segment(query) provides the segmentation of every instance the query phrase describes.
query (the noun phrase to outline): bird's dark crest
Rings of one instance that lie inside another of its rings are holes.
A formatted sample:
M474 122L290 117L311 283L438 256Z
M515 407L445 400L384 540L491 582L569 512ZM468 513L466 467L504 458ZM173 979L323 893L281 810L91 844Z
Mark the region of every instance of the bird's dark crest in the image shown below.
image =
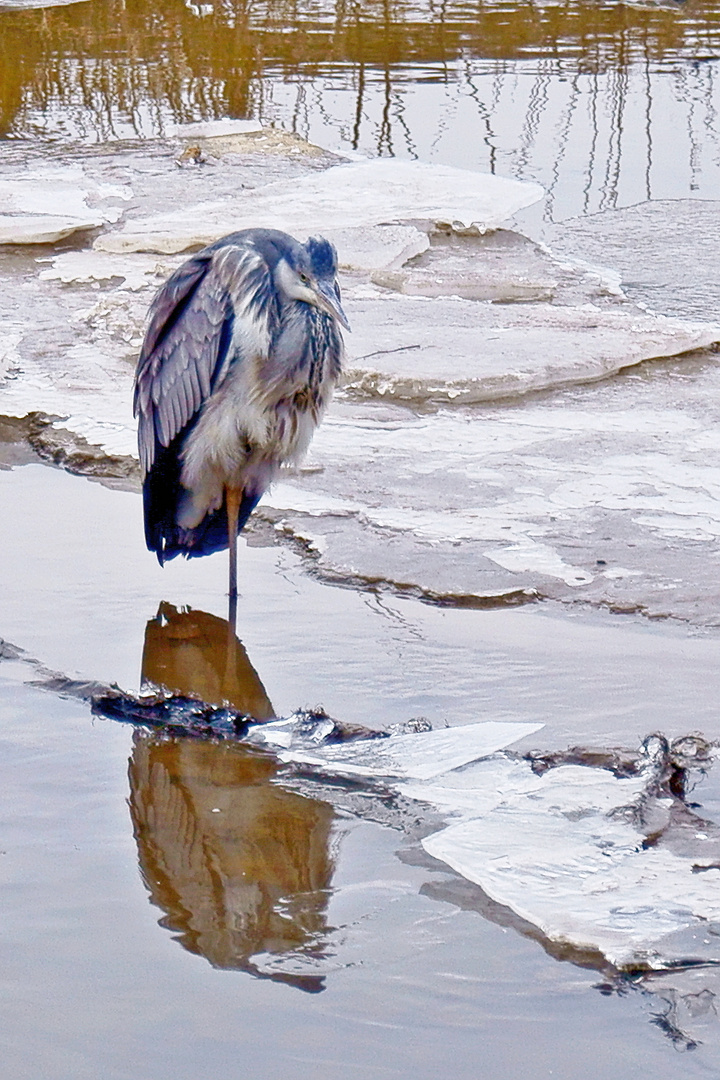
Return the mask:
M317 278L334 278L337 272L337 254L333 245L326 239L322 237L310 237L305 245L310 261L313 272Z

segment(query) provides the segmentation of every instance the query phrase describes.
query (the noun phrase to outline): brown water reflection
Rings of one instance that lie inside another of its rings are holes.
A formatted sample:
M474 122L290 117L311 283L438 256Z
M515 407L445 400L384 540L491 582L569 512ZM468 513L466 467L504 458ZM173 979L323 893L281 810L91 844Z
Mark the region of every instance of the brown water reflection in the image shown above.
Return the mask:
M4 9L0 0L0 136L94 141L166 135L176 123L246 116L287 129L334 149L416 158L536 180L549 190L544 216L554 221L651 199L698 197L715 200L720 194L720 0L621 3L572 0L544 5L510 0L458 2L372 0L363 4L341 0L302 4L262 0L102 0L40 10Z
M161 602L156 617L147 622L143 649L141 681L154 683L179 694L199 697L202 701L219 706L229 703L238 710L260 721L271 719L276 715L264 687L245 650L226 620L205 612L189 609L181 611L169 603Z
M214 967L239 969L312 992L323 990L323 976L301 970L323 956L328 891L334 867L329 846L334 813L328 804L292 793L272 782L277 773L275 759L232 743L152 736L138 733L129 766L130 807L141 872L152 902L166 913L161 922L187 950L205 957ZM156 617L147 623L142 664L142 678L219 705L227 701L240 711L262 720L274 716L269 698L242 645L224 620L201 611L181 611L163 602Z
M475 57L498 62L535 58L563 59L567 72L623 71L634 62L654 62L682 57L698 62L712 60L720 45L720 5L717 0L691 0L686 4L635 6L572 0L547 6L512 2L410 3L387 0L306 4L251 0L183 4L177 0L108 0L33 11L0 7L0 135L27 133L49 123L57 135L69 126L90 137L105 138L121 133L160 134L168 121L189 121L220 116L264 116L264 75L271 71L288 81L298 73L336 75L354 93L358 122L367 74L373 70L384 78L390 95L394 84L428 76L408 70L411 65L431 65L440 84L449 78L442 66Z
M276 770L273 760L232 744L186 739L169 740L140 734L136 736L129 768L130 807L141 872L152 902L166 913L160 924L176 933L183 947L209 961L214 967L238 969L312 992L323 990L323 977L308 970L323 954L323 940L327 931L326 904L334 866L328 849L334 813L328 804L297 795L271 783Z

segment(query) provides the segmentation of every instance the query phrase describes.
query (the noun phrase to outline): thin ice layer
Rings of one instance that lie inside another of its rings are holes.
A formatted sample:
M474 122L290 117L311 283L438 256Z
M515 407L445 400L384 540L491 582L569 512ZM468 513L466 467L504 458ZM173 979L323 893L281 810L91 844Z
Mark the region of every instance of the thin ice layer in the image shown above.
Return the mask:
M466 819L422 840L427 853L447 864L550 938L579 950L600 951L614 966L662 968L673 962L691 959L720 962L718 936L706 933L709 925L720 921L720 868L714 864L716 841L699 817L689 847L679 848L678 827L659 843L648 845L639 821L652 815L667 820L673 800L648 796L648 775L621 780L604 770L572 765L558 767L539 777L533 774L529 765L500 759L474 765L456 784L404 785L402 794L431 803ZM638 799L651 800L640 809Z
M229 232L251 227L280 228L302 238L317 231L366 227L406 221L421 221L433 226L439 223L482 231L498 227L515 213L541 199L544 190L538 185L445 166L386 159L340 165L290 183L281 181L242 194L242 199L233 196L134 221L121 231L99 237L95 246L103 251L134 251L181 252L192 246L206 244Z
M269 745L281 746L278 756L284 761L315 765L330 773L371 777L429 779L491 754L543 728L543 723L516 723L486 722L418 733L392 735L385 739L325 746L312 751L283 747L287 745L287 730L282 724L276 735L276 725L268 724L256 730L256 737L265 739Z
M546 240L558 254L579 258L596 265L611 265L617 269L624 288L628 295L653 309L685 317L715 319L720 306L720 285L717 272L717 227L720 205L717 201L693 199L647 201L634 206L610 210L571 220L547 228Z

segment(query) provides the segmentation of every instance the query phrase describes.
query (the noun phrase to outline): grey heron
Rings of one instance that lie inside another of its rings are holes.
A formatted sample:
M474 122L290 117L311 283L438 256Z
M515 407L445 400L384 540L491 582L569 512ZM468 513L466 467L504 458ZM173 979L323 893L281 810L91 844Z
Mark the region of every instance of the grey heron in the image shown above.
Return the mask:
M344 346L338 324L350 329L341 304L335 247L324 238L310 238L304 245L280 230L248 229L224 237L188 258L170 277L153 299L136 373L134 398L143 486L146 544L162 564L180 554L196 558L229 547L229 590L232 614L237 593L236 537L283 464L297 462L305 452L327 406L341 370Z

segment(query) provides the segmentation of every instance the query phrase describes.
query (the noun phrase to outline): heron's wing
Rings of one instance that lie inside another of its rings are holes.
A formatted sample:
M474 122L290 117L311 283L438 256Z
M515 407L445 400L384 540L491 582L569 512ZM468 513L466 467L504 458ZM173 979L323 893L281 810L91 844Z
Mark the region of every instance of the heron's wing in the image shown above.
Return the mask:
M156 296L150 309L148 327L136 371L134 407L139 420L139 448L143 476L150 470L159 447L167 447L195 416L226 374L231 361L248 362L251 355L266 352L278 316L270 272L262 256L248 245L230 243L206 249L186 261L171 277Z

